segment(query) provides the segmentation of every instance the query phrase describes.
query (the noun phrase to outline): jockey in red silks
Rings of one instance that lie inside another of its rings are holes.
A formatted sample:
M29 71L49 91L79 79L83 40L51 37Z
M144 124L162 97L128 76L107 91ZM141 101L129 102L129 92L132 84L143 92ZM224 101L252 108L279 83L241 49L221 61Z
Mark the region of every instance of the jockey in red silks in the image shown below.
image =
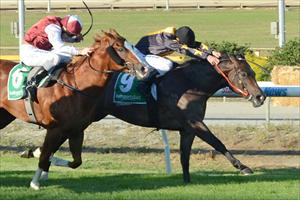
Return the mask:
M65 42L72 43L79 42L84 39L81 33L82 29L82 23L80 19L77 15L68 15L63 18L58 17L54 16L48 16L42 19L35 24L26 32L23 43L20 48L20 60L26 65L34 67L38 67L42 66L50 75L57 65L61 63L67 63L71 60L72 56L79 55L88 55L94 50L91 48L86 48L79 50L72 46L65 45ZM34 77L37 79L39 77Z

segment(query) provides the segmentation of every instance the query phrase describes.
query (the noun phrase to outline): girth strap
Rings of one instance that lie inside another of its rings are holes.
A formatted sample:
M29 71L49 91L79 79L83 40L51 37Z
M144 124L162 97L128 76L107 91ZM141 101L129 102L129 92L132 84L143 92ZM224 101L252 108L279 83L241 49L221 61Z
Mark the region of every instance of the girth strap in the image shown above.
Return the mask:
M32 103L31 98L30 96L24 99L24 101L25 109L29 118L30 121L34 123L38 122L37 121L34 113L33 105L33 101Z

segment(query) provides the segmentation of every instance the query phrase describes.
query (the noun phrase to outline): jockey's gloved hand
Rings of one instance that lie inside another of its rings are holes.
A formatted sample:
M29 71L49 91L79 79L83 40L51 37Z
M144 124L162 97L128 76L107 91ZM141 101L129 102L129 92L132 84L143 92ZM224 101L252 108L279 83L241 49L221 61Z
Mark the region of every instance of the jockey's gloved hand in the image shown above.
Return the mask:
M83 36L84 35L80 34L72 37L74 42L76 42L77 43L82 41L83 40Z
M217 57L210 55L207 56L207 60L211 65L215 65L219 64L220 61Z
M83 49L79 52L79 55L90 56L90 55L94 50L94 48L88 47Z
M213 50L212 53L212 55L218 58L222 57L221 56L221 53L217 51Z

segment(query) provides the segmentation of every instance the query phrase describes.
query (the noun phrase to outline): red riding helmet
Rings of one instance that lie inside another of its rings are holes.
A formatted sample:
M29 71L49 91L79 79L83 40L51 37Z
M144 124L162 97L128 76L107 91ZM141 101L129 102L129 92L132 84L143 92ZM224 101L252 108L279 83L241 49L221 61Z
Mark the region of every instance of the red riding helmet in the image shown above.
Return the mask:
M77 15L68 15L63 18L62 17L61 23L63 27L64 27L66 31L72 34L77 35L81 33L82 27L82 23L80 19Z

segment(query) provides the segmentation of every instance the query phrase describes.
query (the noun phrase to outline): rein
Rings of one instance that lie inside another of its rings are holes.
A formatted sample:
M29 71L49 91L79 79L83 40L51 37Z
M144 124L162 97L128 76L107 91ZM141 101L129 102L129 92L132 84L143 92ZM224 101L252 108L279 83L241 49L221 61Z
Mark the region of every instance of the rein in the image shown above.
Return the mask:
M90 61L90 56L88 56L87 60L88 58L88 63L90 68L98 73L101 73L110 74L114 72L113 70L99 70L93 67Z
M107 51L111 58L118 64L120 63L121 64L124 66L126 65L126 62L120 57L112 46L109 46L107 49ZM61 85L66 87L71 90L77 92L82 95L93 98L92 97L92 96L86 94L79 90L75 87L66 83L60 79L56 79L57 83ZM88 62L88 66L94 71L98 73L110 74L116 72L112 70L99 70L92 66L91 61L91 57L89 56L87 56ZM122 61L124 62L121 62Z
M230 86L235 92L240 94L245 97L247 97L249 95L248 91L244 91L240 89L232 83L233 82L229 80L228 76L226 76L226 75L221 69L218 64L217 65L213 65L213 66L218 73L222 75L222 76L227 82ZM222 61L224 61L223 59Z

